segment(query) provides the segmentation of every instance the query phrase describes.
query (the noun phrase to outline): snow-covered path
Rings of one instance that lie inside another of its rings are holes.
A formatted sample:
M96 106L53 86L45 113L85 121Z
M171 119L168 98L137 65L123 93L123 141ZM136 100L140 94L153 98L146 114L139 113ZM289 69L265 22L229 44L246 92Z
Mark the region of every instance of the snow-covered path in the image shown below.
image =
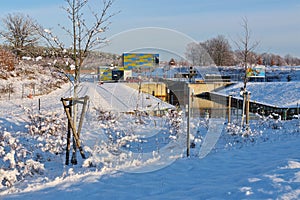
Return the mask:
M99 85L92 83L86 82L80 83L79 96L83 96L88 95L90 99L92 105L97 108L101 108L105 110L111 110L119 112L131 112L135 110L156 110L160 109L173 108L173 106L164 102L161 100L151 95L143 93L140 93L136 90L127 86L126 87L126 83L104 83L103 85Z

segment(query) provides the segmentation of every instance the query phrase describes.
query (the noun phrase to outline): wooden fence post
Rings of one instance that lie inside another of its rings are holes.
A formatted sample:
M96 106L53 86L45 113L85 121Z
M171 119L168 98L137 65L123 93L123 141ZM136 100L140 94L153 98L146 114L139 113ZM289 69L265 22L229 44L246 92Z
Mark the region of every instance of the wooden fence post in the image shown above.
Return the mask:
M249 127L249 119L250 121L249 117L250 118L249 114L250 112L250 108L249 110L250 106L250 92L247 92L246 97L246 127L248 131Z

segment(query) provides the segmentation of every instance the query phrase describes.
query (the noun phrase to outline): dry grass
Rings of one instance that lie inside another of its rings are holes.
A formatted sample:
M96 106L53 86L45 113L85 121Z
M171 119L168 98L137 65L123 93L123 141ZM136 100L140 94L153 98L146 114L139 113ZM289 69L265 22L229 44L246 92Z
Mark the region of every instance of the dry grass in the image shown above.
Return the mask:
M10 52L6 50L2 49L0 49L0 68L6 71L13 71L15 68L15 58L14 54L13 54Z

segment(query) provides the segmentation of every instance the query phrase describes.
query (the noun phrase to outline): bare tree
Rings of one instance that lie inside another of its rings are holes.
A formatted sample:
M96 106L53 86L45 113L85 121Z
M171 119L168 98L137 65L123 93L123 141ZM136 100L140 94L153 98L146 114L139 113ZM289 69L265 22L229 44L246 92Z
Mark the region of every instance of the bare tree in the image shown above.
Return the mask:
M215 38L205 41L204 46L213 60L214 60L214 63L218 66L226 66L231 65L234 63L233 54L231 47L228 41L223 35L220 35Z
M192 64L193 66L198 65L199 65L200 61L199 63L200 50L199 45L196 43L189 43L186 48L186 53L185 53L187 58Z
M272 55L273 66L274 65L279 66L283 66L287 65L286 61L281 56L277 55Z
M273 54L269 53L263 53L265 54L261 54L261 56L263 60L263 64L265 65L274 66L274 65L278 66L282 66L289 65L291 66L293 62L293 57L290 55L289 54L284 57L284 58L278 55Z
M289 54L288 54L284 56L284 59L287 65L292 66L293 62L293 57Z
M66 48L66 43L62 41L62 38L57 37L50 29L46 29L42 27L38 27L39 32L42 37L46 40L47 44L55 50L61 52L58 54L64 53L68 57L73 60L75 68L74 84L76 89L76 86L79 84L80 70L85 59L90 51L100 47L100 46L106 42L106 38L102 36L104 32L108 30L110 23L109 19L117 13L110 14L109 11L113 4L114 0L103 0L102 8L99 10L94 10L90 4L89 6L89 0L65 0L66 6L62 8L67 14L67 16L70 22L70 28L59 24L59 28L60 27L65 31L72 43L71 48Z
M251 41L251 32L249 29L248 24L248 20L247 18L243 18L243 22L241 26L242 26L244 33L243 31L243 36L237 41L235 43L238 49L239 55L240 53L241 58L244 68L245 72L244 75L244 89L246 89L247 81L248 83L247 74L247 69L249 64L251 52L253 52L255 48L259 45L259 42L256 41L254 42Z
M207 51L203 46L203 43L199 43L193 42L194 43L190 43L187 45L185 55L188 61L194 66L203 66L213 64L213 62L209 55Z
M70 48L66 48L66 42L63 42L63 39L56 36L51 30L41 27L37 27L41 36L45 39L48 45L55 51L59 51L59 54L65 53L65 56L73 60L74 70L75 70L74 81L74 99L78 99L78 88L80 81L80 71L84 61L87 57L89 52L99 47L106 42L106 38L102 34L107 31L110 24L110 18L114 16L116 13L110 15L109 11L113 4L114 0L102 0L102 8L99 10L95 10L99 6L91 5L89 4L90 0L65 0L66 6L62 8L67 14L68 19L70 23L69 28L63 25L59 25L69 38L72 44ZM73 106L72 110L73 114L73 133L77 131L75 129L77 122L77 106ZM72 163L77 163L76 158L76 145L74 145L73 150ZM82 125L82 121L80 121L78 126ZM78 137L79 139L79 132Z
M4 38L12 47L15 53L19 56L24 51L30 47L35 46L40 38L38 33L35 28L38 24L32 18L27 15L25 15L20 13L17 13L13 14L9 14L4 18L2 20L2 24L5 29L0 31L0 35L4 37Z
M248 65L253 63L250 63L250 59L254 54L255 56L254 50L258 45L260 43L256 42L252 42L251 39L251 31L249 30L247 18L243 18L243 20L242 27L244 31L243 35L239 40L238 42L235 42L241 57L241 60L244 66L244 85L241 92L243 96L243 102L242 115L241 126L245 125L244 124L245 112L247 112L246 106L246 102L248 102L249 98L249 93L246 88L248 80L247 73ZM249 126L248 122L246 119L247 129L248 131ZM249 119L249 113L246 113L247 119ZM254 61L256 63L257 58L255 58Z

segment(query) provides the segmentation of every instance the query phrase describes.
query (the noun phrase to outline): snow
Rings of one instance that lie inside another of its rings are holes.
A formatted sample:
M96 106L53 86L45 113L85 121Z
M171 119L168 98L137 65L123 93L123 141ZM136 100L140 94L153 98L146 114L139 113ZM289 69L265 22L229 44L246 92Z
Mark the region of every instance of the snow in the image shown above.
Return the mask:
M150 95L144 93L140 93L136 90L129 87L124 84L104 83L106 84L100 85L95 87L93 83L85 83L82 87L82 89L79 94L82 96L88 95L93 97L91 101L93 105L100 105L107 110L113 110L121 112L128 112L133 111L137 109L141 110L145 110L149 109L154 110L162 109L175 108L174 107Z
M70 70L75 70L76 66L75 68L75 65L71 64L70 66ZM67 62L67 64L68 64L68 63Z
M57 178L51 182L45 183L41 182L35 185L28 186L22 193L18 193L5 196L5 199L35 199L43 196L43 199L62 199L66 198L79 199L85 198L92 199L176 199L188 198L193 199L239 199L243 198L252 199L265 199L278 197L280 199L295 199L299 198L299 176L292 169L281 169L280 166L285 166L289 161L299 158L298 154L299 150L299 141L289 140L275 144L260 145L244 149L215 153L202 159L194 158L187 158L179 159L171 165L157 171L141 174L118 172L113 172L103 168L101 171L82 174L70 174L66 177ZM293 150L287 151L290 146L293 146Z
M264 104L265 105L269 105L276 106L282 108L291 108L291 107L295 108L299 107L300 103L300 93L297 91L300 91L300 82L248 82L247 85L247 89L251 94L251 101ZM217 92L212 92L214 93L228 96L231 95L238 98L243 98L240 95L241 88L243 88L243 83L237 83L233 85Z
M251 121L250 130L246 130L235 122L227 124L225 119L207 119L196 117L191 119L191 140L195 146L191 150L190 157L186 157L186 118L184 113L176 111L174 107L150 95L141 93L129 87L124 83L105 83L101 85L91 82L82 82L79 86L79 96L89 95L90 99L81 134L81 141L87 159L83 159L77 154L78 165L65 165L66 127L66 118L60 98L73 95L72 86L68 83L50 93L31 98L13 98L13 100L1 101L0 118L0 199L140 199L300 199L300 193L300 123L299 118L287 121L276 120L265 117ZM260 86L256 83L248 83L253 100L281 105L282 90L286 90L290 97L288 102L282 105L292 105L300 99L296 91L299 91L299 82L266 84ZM164 110L166 114L161 117L148 114L158 108ZM224 93L230 93L240 88L239 83L234 86L226 89ZM39 99L41 104L41 110L37 110ZM255 90L263 92L267 97ZM18 80L20 85L24 80Z
M44 29L44 32L50 34L51 34L51 31L48 29Z

